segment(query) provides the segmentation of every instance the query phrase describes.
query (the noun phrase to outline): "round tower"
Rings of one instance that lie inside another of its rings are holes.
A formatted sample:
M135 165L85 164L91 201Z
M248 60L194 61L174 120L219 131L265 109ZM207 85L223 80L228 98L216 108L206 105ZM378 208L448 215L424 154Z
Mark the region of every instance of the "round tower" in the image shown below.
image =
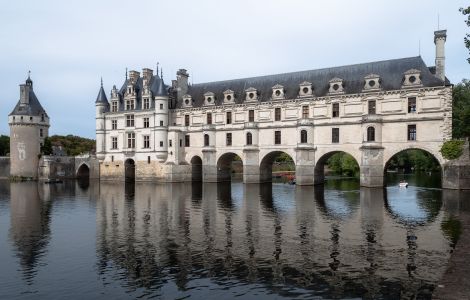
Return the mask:
M24 84L20 84L20 99L14 109L9 115L10 137L10 175L13 176L37 179L38 175L38 166L41 149L45 139L48 135L49 123L49 118L46 112L41 105L33 90L33 82L28 74L28 77Z
M101 86L97 98L95 102L96 112L95 110L96 118L96 154L97 158L101 161L105 158L105 154L106 150L105 146L105 114L109 107L109 105L106 94L103 87L103 82L101 78Z
M157 76L158 84L154 97L155 101L155 126L156 156L159 161L163 162L167 159L168 153L168 120L169 122L168 113L168 98L169 100L168 92L165 86L163 79Z

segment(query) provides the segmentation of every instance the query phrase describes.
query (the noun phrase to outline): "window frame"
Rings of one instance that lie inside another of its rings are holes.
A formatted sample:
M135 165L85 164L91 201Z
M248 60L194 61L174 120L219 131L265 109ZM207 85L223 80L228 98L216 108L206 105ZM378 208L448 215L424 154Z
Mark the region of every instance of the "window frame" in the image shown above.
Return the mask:
M332 138L331 140L333 144L335 144L339 143L340 137L339 139L340 135L340 131L338 127L334 127L333 129L332 127Z
M276 130L275 132L274 130L274 144L277 145L281 145L282 143L282 139L281 132L280 130Z
M308 143L308 134L307 130L303 129L300 132L300 143L304 144Z
M407 127L407 140L410 141L417 141L417 128L416 124L408 124Z
M252 145L253 143L252 133L251 132L247 132L246 137L246 145Z
M368 127L367 128L367 133L366 131L367 137L367 142L375 142L375 128L374 126L370 126Z
M332 103L332 118L339 118L340 112L339 103Z
M277 107L273 109L275 110L274 113L274 117L275 121L281 121L282 117L282 112L280 107Z

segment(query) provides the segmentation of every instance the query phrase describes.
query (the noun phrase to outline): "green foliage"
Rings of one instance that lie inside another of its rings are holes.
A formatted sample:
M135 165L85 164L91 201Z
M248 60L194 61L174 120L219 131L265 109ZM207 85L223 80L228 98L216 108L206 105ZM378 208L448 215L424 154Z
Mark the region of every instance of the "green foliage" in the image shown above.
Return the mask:
M440 169L439 163L436 160L431 154L425 151L417 149L413 149L400 152L391 158L388 164L388 169L398 169L396 168L404 169L408 172L412 170L419 171L436 171Z
M467 18L465 21L466 25L469 26L470 26L470 6L466 8L460 8L459 10L463 15L467 17ZM465 47L470 50L470 34L466 34L466 35L464 38ZM467 62L470 63L470 58L467 58Z
M357 176L359 173L359 166L355 159L349 154L342 152L333 154L327 161L328 168L332 170L334 174L338 175L353 176Z
M0 156L5 156L9 154L10 150L10 140L9 136L1 135L0 138Z
M453 125L452 132L453 138L459 138L470 137L470 81L465 79L462 82L454 86L453 91L453 112L452 121Z
M463 149L464 141L456 140L449 140L451 141L446 141L442 146L440 150L440 151L444 158L448 159L449 160L456 159L462 155L463 151Z
M445 235L450 239L452 247L456 247L455 246L462 232L462 227L461 223L458 219L454 218L452 216L447 220L442 222L441 224L441 228Z
M77 136L70 135L64 136L54 135L49 138L53 146L62 146L65 150L68 155L73 156L89 152L95 152L95 140L85 138Z
M291 157L286 153L281 153L277 158L276 156L275 162L279 162L277 163L284 162L292 162L293 164L293 161Z
M49 137L46 137L44 140L44 142L41 148L41 153L45 155L51 155L53 151L52 150L52 145L51 141Z

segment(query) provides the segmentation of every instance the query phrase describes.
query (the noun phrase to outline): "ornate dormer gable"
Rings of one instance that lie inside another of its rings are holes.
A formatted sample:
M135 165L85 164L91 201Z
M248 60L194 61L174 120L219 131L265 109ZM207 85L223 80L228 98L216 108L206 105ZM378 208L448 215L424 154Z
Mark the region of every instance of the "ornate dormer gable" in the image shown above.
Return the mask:
M402 87L413 87L420 86L422 85L421 78L421 71L416 69L411 69L407 71L404 74L403 84Z
M235 94L233 90L227 89L227 90L223 92L224 96L224 104L231 104L235 103Z
M303 82L299 84L299 97L308 97L313 96L313 92L312 83L311 83L307 81L303 81Z
M380 76L376 74L370 74L366 76L365 76L364 80L365 80L364 86L364 90L377 90L381 89L381 83Z
M204 95L205 100L204 105L208 106L211 105L215 105L215 94L212 92L206 92Z
M343 79L335 77L329 81L330 86L329 89L329 93L332 94L337 94L344 93L344 90Z
M284 87L282 85L278 84L276 84L276 85L272 87L272 98L273 100L277 100L284 99L285 97L284 91Z
M246 100L244 101L257 101L258 99L258 94L257 89L253 88L254 87L249 87L249 88L245 90L246 94Z
M115 100L118 101L119 99L119 92L117 88L116 89L116 85L113 85L113 87L111 91L111 100Z
M188 94L185 94L183 97L183 107L192 107L193 101L192 96Z

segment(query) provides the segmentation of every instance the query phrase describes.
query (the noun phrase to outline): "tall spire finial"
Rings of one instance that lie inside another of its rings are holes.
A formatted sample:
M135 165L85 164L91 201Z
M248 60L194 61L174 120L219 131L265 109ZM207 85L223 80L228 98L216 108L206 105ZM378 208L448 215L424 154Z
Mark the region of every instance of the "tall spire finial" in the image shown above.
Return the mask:
M163 68L161 68L161 76L160 76L163 80Z
M157 62L156 70L156 74L158 77L159 69L159 62Z
M103 87L103 78L101 76L101 87Z
M28 79L30 79L30 77L31 71L29 69L28 74Z
M125 77L126 81L128 78L128 69L126 66Z

